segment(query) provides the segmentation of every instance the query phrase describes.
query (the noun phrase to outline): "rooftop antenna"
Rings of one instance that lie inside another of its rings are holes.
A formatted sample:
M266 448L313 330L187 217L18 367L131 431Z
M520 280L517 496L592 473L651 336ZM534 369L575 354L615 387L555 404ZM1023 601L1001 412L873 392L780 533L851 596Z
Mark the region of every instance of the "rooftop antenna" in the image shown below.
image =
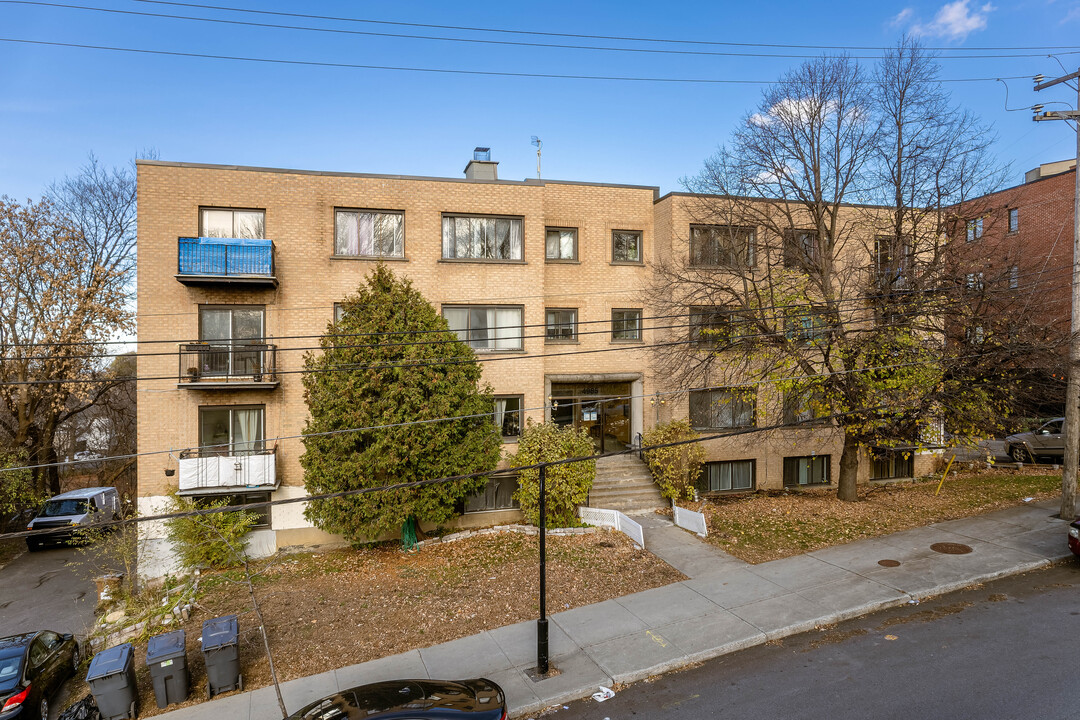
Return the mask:
M541 155L542 141L536 136L531 136L531 144L537 148L537 179L541 179Z

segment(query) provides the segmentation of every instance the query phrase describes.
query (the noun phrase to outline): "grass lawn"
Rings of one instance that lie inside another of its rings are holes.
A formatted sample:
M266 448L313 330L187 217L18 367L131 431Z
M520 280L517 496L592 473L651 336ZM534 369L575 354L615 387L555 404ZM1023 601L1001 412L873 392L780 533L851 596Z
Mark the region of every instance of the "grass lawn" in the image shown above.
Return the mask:
M709 528L708 540L732 555L751 563L765 562L859 539L878 536L946 520L976 515L1023 503L1024 498L1042 500L1060 496L1061 473L1019 474L1004 469L983 472L951 474L947 477L939 495L934 494L941 477L913 482L860 487L858 502L840 502L835 497L835 487L724 497L704 502L702 511L706 514Z

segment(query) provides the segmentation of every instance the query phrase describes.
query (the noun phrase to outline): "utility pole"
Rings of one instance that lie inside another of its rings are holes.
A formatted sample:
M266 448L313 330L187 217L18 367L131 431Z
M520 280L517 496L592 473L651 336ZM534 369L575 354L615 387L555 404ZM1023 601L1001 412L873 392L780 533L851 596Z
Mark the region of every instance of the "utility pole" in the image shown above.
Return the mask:
M1074 169L1076 183L1074 193L1074 229L1073 268L1071 288L1071 315L1067 390L1065 412L1065 440L1060 517L1071 522L1076 516L1075 496L1076 492L1078 463L1080 459L1080 89L1078 89L1077 110L1042 112L1042 105L1035 105L1033 120L1073 120L1076 124L1076 151L1077 165ZM1041 75L1035 77L1035 91L1040 91L1056 85L1080 78L1080 70L1046 82Z

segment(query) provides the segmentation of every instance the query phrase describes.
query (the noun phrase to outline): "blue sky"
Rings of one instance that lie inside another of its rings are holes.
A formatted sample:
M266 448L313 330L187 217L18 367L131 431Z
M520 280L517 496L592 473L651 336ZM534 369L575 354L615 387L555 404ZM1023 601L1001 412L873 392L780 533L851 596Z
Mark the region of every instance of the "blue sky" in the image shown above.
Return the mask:
M0 42L0 193L22 199L39 195L49 181L74 170L92 150L108 164L124 163L143 148L154 148L164 160L459 177L475 145L490 146L503 179L535 176L534 134L544 140L543 174L550 178L656 185L664 192L680 189L679 178L693 173L759 99L761 85L501 77L254 63ZM1038 0L998 5L971 1L884 4L840 1L828 3L632 2L367 2L343 0L192 0L207 5L390 21L564 33L745 43L883 46L893 44L902 32L914 32L948 56L977 47L1073 46L1056 56L1069 71L1080 65L1080 2ZM210 54L354 64L529 73L770 81L801 61L797 58L709 56L530 47L297 31L120 14L0 1L0 38ZM595 40L278 17L128 0L70 0L65 4L119 10L389 33L573 45L806 55L815 50ZM1076 137L1064 122L1032 123L1029 110L1007 111L1005 85L992 81L947 84L956 99L996 127L999 157L1012 164L1012 182L1033 166L1073 155ZM1030 54L1042 57L942 59L943 78L987 78L1062 74L1061 66L1043 50L997 50L970 54ZM1064 86L1035 95L1029 79L1009 80L1009 109L1060 99L1075 107L1076 96Z

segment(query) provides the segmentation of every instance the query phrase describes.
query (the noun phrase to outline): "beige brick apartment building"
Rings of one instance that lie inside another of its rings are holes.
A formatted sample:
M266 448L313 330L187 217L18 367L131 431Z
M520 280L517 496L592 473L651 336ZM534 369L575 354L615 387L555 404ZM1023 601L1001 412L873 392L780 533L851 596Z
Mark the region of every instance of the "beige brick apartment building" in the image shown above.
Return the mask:
M656 187L541 180L497 180L496 164L478 152L463 178L408 177L142 161L138 164L139 449L145 451L172 449L171 456L143 455L138 466L140 511L159 510L171 490L193 495L289 498L304 495L300 439L307 416L300 375L305 349L316 348L341 299L353 291L378 260L412 282L475 349L496 396L496 424L510 444L527 417L588 427L600 451L623 450L656 421L690 414L697 425L731 426L778 422L779 407L765 396L748 409L694 418L693 401L650 373L650 344L659 333L653 326L679 324L670 318L653 320L642 291L658 252L686 252L679 239L688 236L685 195L660 196ZM739 490L831 481L842 445L834 428L819 427L771 437L709 442L709 490ZM270 508L251 545L262 554L284 546L332 541L304 521L300 503ZM514 514L506 480L468 502L462 524L494 524ZM160 539L160 527L147 534Z

